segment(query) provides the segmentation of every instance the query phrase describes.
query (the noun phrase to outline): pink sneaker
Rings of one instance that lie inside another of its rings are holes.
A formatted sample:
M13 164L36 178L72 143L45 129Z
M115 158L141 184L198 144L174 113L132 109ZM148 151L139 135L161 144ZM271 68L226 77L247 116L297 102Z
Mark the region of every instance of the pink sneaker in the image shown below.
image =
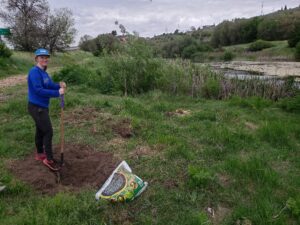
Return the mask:
M36 153L35 158L35 160L40 161L44 161L42 160L46 159L46 154L44 153Z
M49 168L50 170L55 171L59 171L61 168L59 164L55 161L53 160L48 160L47 158L43 160L43 164Z

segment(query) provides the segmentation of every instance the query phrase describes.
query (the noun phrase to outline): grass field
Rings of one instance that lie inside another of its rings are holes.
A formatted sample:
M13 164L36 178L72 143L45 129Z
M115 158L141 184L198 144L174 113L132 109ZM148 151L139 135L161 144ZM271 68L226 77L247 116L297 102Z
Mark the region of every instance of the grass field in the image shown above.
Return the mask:
M278 107L279 103L261 100L235 98L224 101L197 99L181 96L169 96L157 91L135 97L123 97L98 94L96 90L88 89L84 86L76 86L70 87L66 96L66 118L75 110L84 112L87 107L98 116L92 120L79 119L76 123L67 124L65 128L66 143L88 144L100 151L112 152L118 157L127 161L137 175L149 182L149 187L138 199L126 204L113 204L95 201L94 196L96 190L83 190L79 193L62 192L54 196L41 195L35 192L33 188L16 179L5 167L6 162L16 159L21 159L33 151L34 129L33 122L27 113L26 86L17 86L0 90L1 101L0 108L0 181L7 185L7 190L0 194L0 224L11 225L27 224L46 225L62 225L130 224L219 224L295 225L300 223L300 152L300 114L287 112ZM106 119L129 118L135 134L129 139L122 139L112 132L105 124ZM51 115L54 128L54 143L59 143L59 100L52 100ZM171 114L177 109L191 110L189 115L177 115ZM214 216L208 212L208 208L214 209ZM93 125L98 132L90 131Z
M238 60L267 60L273 61L271 60L284 61L294 61L294 48L289 48L288 43L288 41L269 41L273 46L274 47L267 48L257 52L251 52L245 51L250 47L251 43L235 45L224 47L224 49L233 52Z

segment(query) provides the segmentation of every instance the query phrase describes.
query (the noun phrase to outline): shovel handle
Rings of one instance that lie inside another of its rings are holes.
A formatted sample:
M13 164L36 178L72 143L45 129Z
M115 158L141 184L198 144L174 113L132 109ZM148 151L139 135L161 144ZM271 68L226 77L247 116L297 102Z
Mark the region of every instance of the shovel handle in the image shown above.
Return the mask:
M61 99L60 105L61 107L61 113L60 130L60 134L61 136L60 135L61 153L61 166L63 165L64 161L64 108L65 104L64 99L64 95L60 95Z
M63 107L64 109L65 104L64 99L64 95L59 96L61 97L60 105L62 109Z

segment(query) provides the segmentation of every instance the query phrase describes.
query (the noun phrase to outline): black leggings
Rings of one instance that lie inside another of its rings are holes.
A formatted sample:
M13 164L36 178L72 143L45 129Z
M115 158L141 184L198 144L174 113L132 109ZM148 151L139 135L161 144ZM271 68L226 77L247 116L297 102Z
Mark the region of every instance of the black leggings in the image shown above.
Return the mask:
M35 123L36 129L35 137L35 141L37 152L38 153L44 153L44 149L48 160L53 160L52 143L53 130L51 122L49 115L49 109L40 107L31 103L28 104L28 109L29 113L32 117Z

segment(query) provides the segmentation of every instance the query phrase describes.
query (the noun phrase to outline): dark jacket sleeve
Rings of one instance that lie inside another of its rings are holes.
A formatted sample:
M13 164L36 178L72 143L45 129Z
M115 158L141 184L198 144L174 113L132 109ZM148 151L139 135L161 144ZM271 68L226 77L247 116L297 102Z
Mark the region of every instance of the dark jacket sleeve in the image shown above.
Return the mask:
M59 97L59 91L57 90L45 89L42 84L42 80L40 74L37 73L33 70L29 72L28 78L29 82L31 82L33 89L34 92L39 95L45 97Z

